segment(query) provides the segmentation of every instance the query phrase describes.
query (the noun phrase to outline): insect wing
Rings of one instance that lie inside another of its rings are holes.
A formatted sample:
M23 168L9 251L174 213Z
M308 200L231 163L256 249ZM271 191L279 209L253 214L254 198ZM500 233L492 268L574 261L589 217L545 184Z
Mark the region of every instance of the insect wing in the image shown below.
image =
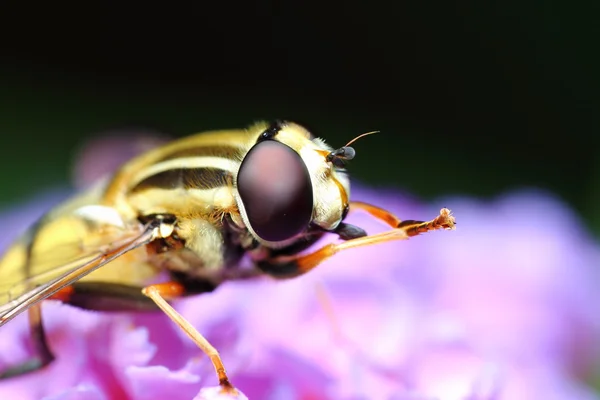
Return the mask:
M95 280L133 284L142 284L144 279L150 278L155 271L145 267L146 252L131 252L156 238L157 226L151 225L145 226L138 222L126 223L116 209L79 200L75 200L72 204L66 204L52 211L44 217L9 248L0 262L0 326L32 305L51 296L58 291L109 263L106 267L92 275ZM131 268L123 268L124 264L131 265Z
M80 262L49 282L34 288L11 300L0 307L0 326L12 319L31 306L49 297L94 271L130 251L149 243L156 238L157 232L157 227L152 225L147 225L140 235L108 246L106 250L95 255L89 256L89 260ZM57 268L63 270L64 266Z

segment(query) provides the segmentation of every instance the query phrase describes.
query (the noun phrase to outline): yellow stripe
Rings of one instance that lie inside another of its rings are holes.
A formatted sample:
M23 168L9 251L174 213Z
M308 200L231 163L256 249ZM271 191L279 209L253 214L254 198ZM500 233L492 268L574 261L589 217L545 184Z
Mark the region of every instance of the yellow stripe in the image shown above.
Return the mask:
M216 169L224 171L235 177L239 168L240 162L235 160L217 157L189 157L165 161L151 166L141 171L131 182L129 191L134 188L139 184L150 177L172 170L179 170L188 169L192 170L211 169Z
M181 149L175 149L156 162L162 162L180 158L199 157L217 157L240 161L242 160L247 151L246 147L241 146L218 144L199 146Z
M220 169L212 168L180 168L176 169L170 169L148 177L143 180L130 190L130 194L150 189L176 189L180 188L187 189L210 189L225 186L233 183L233 176L231 172Z
M128 190L150 175L161 172L155 164L172 161L176 164L162 166L162 170L186 166L181 164L186 161L177 160L201 159L205 157L189 157L184 155L191 149L197 149L223 146L224 142L228 146L232 144L242 149L244 155L256 141L259 132L268 125L264 124L258 124L247 130L230 130L206 132L201 133L177 140L166 145L152 150L137 157L126 164L117 172L106 189L101 204L112 206L125 201ZM232 172L232 165L222 167L217 165L218 167ZM178 153L185 156L177 159L172 158ZM205 167L208 165L196 166L192 165L189 167ZM231 160L232 163L238 162L242 160ZM225 160L221 157L214 157L218 159Z

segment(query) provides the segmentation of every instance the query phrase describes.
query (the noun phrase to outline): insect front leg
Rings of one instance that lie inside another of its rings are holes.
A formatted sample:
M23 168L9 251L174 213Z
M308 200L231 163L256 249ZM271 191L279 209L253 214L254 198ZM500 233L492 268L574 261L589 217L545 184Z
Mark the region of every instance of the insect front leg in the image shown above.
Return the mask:
M451 215L451 211L445 207L440 211L440 215L433 220L429 221L401 220L398 217L386 210L368 203L354 201L350 203L350 211L354 211L361 210L380 220L393 228L403 229L409 237L413 236L433 230L442 229L454 230L456 223L455 218Z
M32 341L34 356L30 359L22 363L9 367L7 370L0 372L0 380L20 376L40 369L48 365L54 360L54 356L48 344L42 319L41 306L39 303L28 308L28 314L30 334Z
M401 220L391 213L375 206L364 203L352 202L351 210L360 209L365 211L391 226L393 229L378 234L361 236L363 231L355 227L358 236L340 243L330 243L311 253L303 255L284 255L266 259L257 263L257 267L267 274L280 279L292 278L303 274L313 269L325 260L343 250L396 240L404 240L422 233L440 229L454 229L455 221L449 210L444 208L437 217L429 221ZM348 233L351 229L346 228L344 233Z

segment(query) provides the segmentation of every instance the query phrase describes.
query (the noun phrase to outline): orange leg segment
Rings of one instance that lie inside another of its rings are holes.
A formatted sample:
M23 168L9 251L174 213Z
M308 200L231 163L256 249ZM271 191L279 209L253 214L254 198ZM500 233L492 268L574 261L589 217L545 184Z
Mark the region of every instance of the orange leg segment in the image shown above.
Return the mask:
M74 290L73 286L66 286L55 293L51 296L47 298L50 300L59 300L59 301L67 303L73 294Z
M176 282L168 282L148 286L142 289L142 293L153 301L168 317L186 333L192 340L210 359L215 369L221 387L224 393L236 393L237 391L230 382L223 363L217 350L180 314L168 303L166 299L174 299L184 294L185 288L180 284Z
M357 238L338 243L330 243L311 253L299 256L295 255L278 257L258 263L258 267L266 273L278 278L291 278L308 272L324 261L342 250L398 240L404 240L422 233L442 229L455 229L455 221L449 209L443 208L438 216L432 220L428 221L401 220L389 212L366 203L352 202L351 209L359 209L363 210L392 227L393 229L380 233Z
M444 208L440 211L440 215L433 220L429 221L401 220L393 214L379 207L363 202L351 202L350 206L350 210L362 210L392 227L393 228L403 228L406 232L408 236L413 236L430 231L440 229L454 229L456 222L449 209Z
M388 225L393 228L397 228L402 221L397 217L393 214L383 209L373 205L364 202L352 201L350 204L350 212L358 210L364 211Z

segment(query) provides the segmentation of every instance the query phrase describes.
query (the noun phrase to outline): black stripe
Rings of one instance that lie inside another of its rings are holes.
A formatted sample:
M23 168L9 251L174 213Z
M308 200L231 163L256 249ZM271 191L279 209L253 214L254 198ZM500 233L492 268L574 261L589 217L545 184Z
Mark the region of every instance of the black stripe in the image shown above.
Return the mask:
M264 140L272 140L286 124L285 122L280 120L277 120L272 123L269 126L266 130L261 133L257 141L258 142L260 142Z
M157 163L159 162L188 157L202 157L206 156L211 157L215 157L239 160L243 159L244 150L238 147L223 145L211 145L209 146L202 146L183 149L175 151L158 160Z
M205 168L178 168L166 170L150 176L144 179L131 189L130 192L134 193L149 189L210 189L230 185L233 181L233 177L230 172L222 169L207 167Z

